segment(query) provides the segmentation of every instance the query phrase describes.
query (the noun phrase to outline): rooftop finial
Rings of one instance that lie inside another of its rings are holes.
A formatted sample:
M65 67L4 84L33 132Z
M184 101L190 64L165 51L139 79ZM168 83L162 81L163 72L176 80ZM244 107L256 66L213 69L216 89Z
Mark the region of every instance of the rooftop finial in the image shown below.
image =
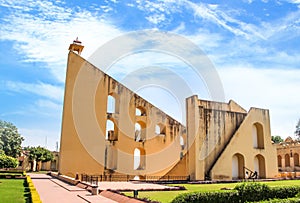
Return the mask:
M81 44L81 41L78 40L78 37L75 38L77 39L72 42L75 44Z
M76 40L73 40L73 44L70 44L69 49L71 51L76 52L80 55L84 47L84 46L81 45L82 42L78 40L78 37L76 37Z

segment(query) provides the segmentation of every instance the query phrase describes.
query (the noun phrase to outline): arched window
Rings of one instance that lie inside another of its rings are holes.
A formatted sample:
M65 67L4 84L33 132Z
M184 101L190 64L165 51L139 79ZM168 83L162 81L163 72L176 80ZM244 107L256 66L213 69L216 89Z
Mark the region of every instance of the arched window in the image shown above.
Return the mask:
M115 99L112 95L108 95L107 104L107 113L115 113L116 108L115 110L116 101Z
M158 135L164 136L165 134L166 129L164 125L162 124L156 124L155 127L155 134Z
M232 160L232 179L243 179L245 177L244 170L244 156L238 153L237 153L233 155Z
M285 167L290 167L290 158L289 154L285 154Z
M136 124L135 122L135 141L140 142L145 141L146 137L146 130L145 126L146 127L145 123L141 122L137 122Z
M182 151L185 147L184 139L181 135L180 137L180 144Z
M159 125L156 125L155 128L155 134L158 135L160 134L161 130Z
M296 153L294 155L294 166L299 166L299 155L300 154Z
M261 124L257 123L255 123L252 127L252 131L253 143L253 147L256 148L260 149L264 149L264 141L263 126Z
M277 157L278 165L278 167L282 167L282 158L279 154Z
M139 106L139 107L136 108L136 116L146 116L146 112L145 108Z
M106 140L112 141L116 141L117 139L117 132L115 130L115 126L113 121L109 120L107 120L106 125Z
M145 150L142 148L135 148L134 151L134 170L141 170L145 169Z
M261 178L266 178L265 163L265 158L261 155L259 154L255 156L254 161L254 170L258 173L258 177Z

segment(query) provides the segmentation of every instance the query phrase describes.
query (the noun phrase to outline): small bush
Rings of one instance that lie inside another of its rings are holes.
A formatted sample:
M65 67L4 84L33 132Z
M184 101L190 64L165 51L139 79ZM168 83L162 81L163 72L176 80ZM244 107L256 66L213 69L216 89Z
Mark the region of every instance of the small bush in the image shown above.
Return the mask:
M239 202L237 203L250 202L266 202L277 203L281 202L286 203L300 203L300 188L295 186L279 187L270 188L268 185L259 183L243 183L236 186L233 191L225 192L203 192L187 193L181 194L174 199L173 199L172 203L183 203L187 202L192 203L228 203L226 202L234 203Z
M300 199L295 197L296 198L281 199L274 199L262 201L259 202L262 203L300 203Z
M16 168L18 165L18 160L15 158L8 156L4 154L0 154L0 168Z
M234 189L238 191L238 194L240 198L241 202L252 201L259 201L269 199L271 191L270 187L268 185L259 183L244 183L237 185Z
M270 194L270 198L274 198L283 199L294 197L300 192L300 187L294 186L287 186L289 187L283 186L285 187L275 187L271 188Z
M230 202L231 203L235 203L239 202L239 200L238 193L235 191L231 191L229 192L203 192L187 193L181 194L174 199L173 199L171 203L187 203L185 202L194 203L206 203L210 202L217 203L226 203Z

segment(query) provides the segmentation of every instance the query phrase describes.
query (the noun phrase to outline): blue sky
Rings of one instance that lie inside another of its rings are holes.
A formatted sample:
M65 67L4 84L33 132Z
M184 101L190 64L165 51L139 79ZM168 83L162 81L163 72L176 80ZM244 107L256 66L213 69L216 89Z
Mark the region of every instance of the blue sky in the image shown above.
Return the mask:
M25 138L24 145L37 145L46 146L50 149L55 149L56 142L60 140L60 133L66 64L69 44L78 36L85 46L82 56L87 59L94 53L99 46L116 37L131 31L146 29L152 29L176 33L188 39L197 45L207 54L217 70L221 79L225 94L225 100L233 99L247 110L252 106L270 109L272 135L292 136L298 119L300 115L300 96L299 92L300 82L300 0L279 0L275 1L261 0L200 1L178 0L156 1L121 1L113 0L99 1L95 0L85 1L77 1L25 0L12 1L0 0L0 119L13 122ZM186 66L176 59L157 53L142 53L129 56L119 61L109 72L112 76L122 81L127 74L141 67L162 66L174 69L193 86L193 93L198 94L200 98L210 99L203 89L203 84L185 72ZM159 107L177 118L182 112L178 108L178 102L166 91L155 87L136 90L142 95ZM128 81L135 83L142 78L137 77Z

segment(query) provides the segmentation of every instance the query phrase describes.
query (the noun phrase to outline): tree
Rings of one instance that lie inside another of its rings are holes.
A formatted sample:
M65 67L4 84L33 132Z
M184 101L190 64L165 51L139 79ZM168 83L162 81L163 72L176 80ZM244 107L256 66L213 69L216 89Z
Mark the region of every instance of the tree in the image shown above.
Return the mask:
M54 157L51 151L45 148L39 146L37 147L27 147L24 149L29 151L29 160L33 162L35 164L37 162L45 162L50 161L54 159ZM35 167L34 164L32 170L35 171Z
M8 156L15 157L19 156L22 149L21 146L23 140L24 142L24 138L18 133L18 131L17 127L13 124L12 123L0 120L0 150L4 151L4 153Z
M16 168L18 165L18 161L17 159L6 155L2 152L0 152L0 168Z
M272 136L271 139L274 143L278 143L283 142L283 140L280 136L276 135L278 136Z
M296 124L295 136L297 140L300 140L300 120L299 118L297 125Z

